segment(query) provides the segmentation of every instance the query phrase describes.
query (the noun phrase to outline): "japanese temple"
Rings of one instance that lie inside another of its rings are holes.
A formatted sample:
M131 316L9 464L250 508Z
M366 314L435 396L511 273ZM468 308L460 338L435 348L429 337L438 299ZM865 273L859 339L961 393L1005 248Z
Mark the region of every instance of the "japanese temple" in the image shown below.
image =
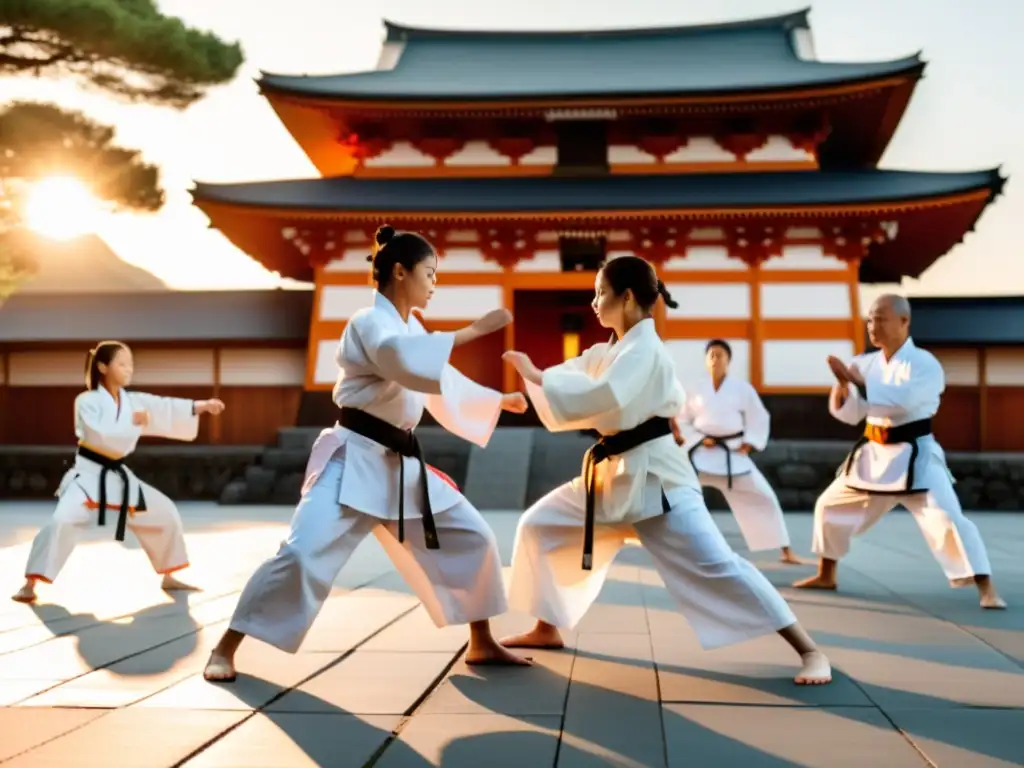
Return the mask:
M347 320L372 297L366 259L375 227L385 222L428 235L441 253L441 283L425 316L429 328L455 328L501 305L516 313L512 327L455 351L454 364L479 382L512 390L518 383L499 359L505 347L524 349L546 367L605 337L589 309L596 269L607 257L636 252L651 260L680 304L674 311L659 306L656 321L686 385L702 368L704 342L726 337L734 350L733 374L753 381L772 414L772 441L847 439L856 431L830 418L824 401L830 380L825 355L848 356L866 346L860 298L865 285L917 277L964 238L1005 184L998 171L928 173L877 168L925 68L918 56L886 62L834 64L816 60L806 11L785 16L709 26L591 32L475 32L416 29L389 23L376 71L327 77L262 75L259 87L323 178L240 184L196 184L194 199L212 225L268 269L312 285L313 290L174 291L91 243L68 244L0 308L0 489L9 497L48 497L73 446L72 402L81 393L84 352L101 338L120 338L132 345L140 390L183 398L221 397L228 406L222 418L203 420L196 447L158 444L139 452L137 468L175 498L219 498L240 477L251 503L293 503L301 483L308 433L337 419L329 391L337 374L333 354ZM1018 415L1024 406L1024 296L912 298L914 340L940 358L947 386L934 427L954 462L965 507L989 509L1017 503L1013 458L991 462L982 451L1024 451ZM527 487L542 493L551 466L577 471L574 449L547 445L528 457ZM453 477L468 477L468 447L456 438L435 457ZM786 458L816 456L822 444L782 445ZM504 430L487 455L505 456L500 445L528 434ZM534 424L529 413L502 416L502 425ZM822 453L819 468L829 478L835 462Z
M686 380L702 369L703 343L710 337L727 338L734 349L734 373L748 378L771 403L822 395L830 382L825 355L849 356L865 345L858 284L915 278L964 238L1005 183L997 170L931 173L876 168L926 67L917 55L885 62L831 63L816 60L807 10L777 17L714 25L580 32L517 32L423 29L385 22L386 36L375 71L327 76L261 75L258 86L323 178L239 184L196 184L193 198L218 230L269 269L316 285L309 333L305 390L325 399L335 377L334 351L347 319L370 299L366 261L374 229L383 222L428 235L441 254L439 288L425 316L432 329L454 328L494 307L510 307L516 320L503 334L457 350L453 364L481 383L512 389L516 379L499 361L502 349L516 347L548 366L605 336L589 310L595 271L604 259L628 252L649 258L680 305L674 310L659 306L656 322Z

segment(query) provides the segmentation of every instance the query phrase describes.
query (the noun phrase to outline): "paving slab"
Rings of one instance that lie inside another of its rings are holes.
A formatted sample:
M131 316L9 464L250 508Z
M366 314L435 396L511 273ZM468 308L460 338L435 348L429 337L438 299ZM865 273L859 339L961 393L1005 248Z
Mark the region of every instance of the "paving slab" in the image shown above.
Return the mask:
M731 514L714 516L727 539L776 585L835 664L831 686L804 688L791 684L798 659L774 634L715 651L703 652L643 549L627 545L614 564L599 600L558 651L521 650L536 662L529 668L473 668L460 658L469 636L466 627L436 628L372 537L357 549L297 655L284 654L259 642L246 642L239 653L240 680L229 686L203 682L202 669L251 572L280 546L293 510L287 507L231 508L184 504L193 567L185 574L204 591L179 595L164 593L136 544L116 545L107 529L89 530L57 583L40 589L41 604L30 607L0 600L0 763L23 765L268 766L464 765L593 766L730 765L758 766L931 765L1003 766L1023 764L1024 670L1024 515L973 515L987 542L1000 588L1014 607L1006 612L981 612L974 589L950 590L907 514L892 514L859 540L841 567L839 592L802 592L789 585L814 568L781 565L775 552L746 553ZM0 503L0 576L16 588L32 534L53 507ZM487 513L507 565L518 513ZM812 516L791 514L786 517L796 550L806 554ZM496 637L525 631L533 618L509 613L491 622Z
M360 716L333 713L303 714L276 712L268 714L256 714L212 744L198 755L184 763L184 768L312 768L327 766L362 766L390 739L401 718L396 716Z
M923 768L928 764L917 750L893 727L880 711L864 708L826 707L813 709L774 707L744 707L671 704L663 708L669 768L689 768L696 765L718 768L859 768Z
M91 768L165 768L183 760L217 735L239 722L246 714L239 712L171 711L123 709L105 712L87 723L5 763L5 768Z

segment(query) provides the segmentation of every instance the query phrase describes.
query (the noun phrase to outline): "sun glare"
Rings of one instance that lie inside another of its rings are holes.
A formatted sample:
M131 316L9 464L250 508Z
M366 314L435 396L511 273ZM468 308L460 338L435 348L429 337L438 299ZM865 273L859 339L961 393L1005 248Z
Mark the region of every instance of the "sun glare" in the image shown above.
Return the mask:
M27 198L24 213L27 225L35 232L55 240L69 240L93 232L99 223L100 205L96 199L81 181L73 177L49 177L33 183Z

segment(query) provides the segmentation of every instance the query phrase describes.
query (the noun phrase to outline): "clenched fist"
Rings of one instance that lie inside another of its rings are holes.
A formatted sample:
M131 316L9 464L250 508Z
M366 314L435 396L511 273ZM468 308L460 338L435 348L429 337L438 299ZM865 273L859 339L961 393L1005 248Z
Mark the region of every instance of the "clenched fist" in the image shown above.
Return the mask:
M512 322L513 318L512 313L508 310L503 308L492 310L477 320L472 325L473 329L481 336L500 330Z

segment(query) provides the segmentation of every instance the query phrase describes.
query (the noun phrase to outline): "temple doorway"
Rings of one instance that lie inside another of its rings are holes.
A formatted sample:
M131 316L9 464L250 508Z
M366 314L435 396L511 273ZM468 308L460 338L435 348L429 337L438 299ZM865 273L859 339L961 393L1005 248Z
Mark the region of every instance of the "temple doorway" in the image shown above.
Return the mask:
M578 356L580 352L596 343L607 340L611 332L600 327L592 309L593 291L567 290L516 290L514 296L514 344L516 349L529 355L535 364L542 369L558 364L569 358Z

